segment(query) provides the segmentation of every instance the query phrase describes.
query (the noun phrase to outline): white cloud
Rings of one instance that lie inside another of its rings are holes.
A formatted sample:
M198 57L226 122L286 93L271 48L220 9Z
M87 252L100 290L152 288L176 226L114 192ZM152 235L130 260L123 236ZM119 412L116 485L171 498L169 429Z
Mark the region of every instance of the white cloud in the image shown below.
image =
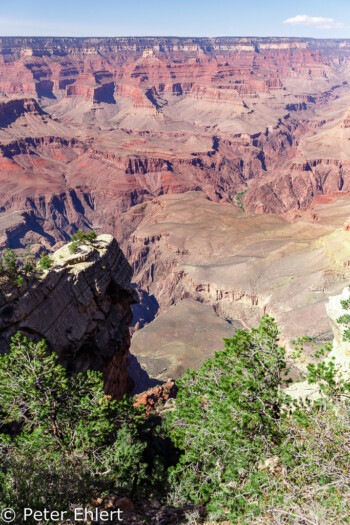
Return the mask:
M287 19L282 23L295 26L305 26L314 27L318 29L325 29L344 28L345 24L338 22L332 18L318 17L312 17L305 15L298 15Z

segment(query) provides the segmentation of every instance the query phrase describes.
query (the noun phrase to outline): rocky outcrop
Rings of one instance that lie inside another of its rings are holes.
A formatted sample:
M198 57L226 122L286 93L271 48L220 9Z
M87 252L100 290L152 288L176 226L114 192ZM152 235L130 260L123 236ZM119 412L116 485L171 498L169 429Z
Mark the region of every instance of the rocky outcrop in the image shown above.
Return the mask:
M40 116L45 115L45 113L34 98L23 98L21 99L16 99L5 101L0 103L0 126L3 127L7 126L13 122L18 118L23 115L30 113L36 116Z
M98 370L104 373L106 393L117 398L132 390L132 382L128 373L129 328L132 318L131 304L138 301L137 293L130 286L132 271L115 239L109 235L100 235L92 246L81 246L73 256L69 251L68 246L64 246L53 254L54 265L39 278L27 282L21 289L10 294L0 293L0 352L8 351L11 336L18 331L36 340L44 338L47 342L50 349L58 355L60 361L71 374L91 369Z
M340 317L347 313L347 310L342 307L341 301L345 301L350 299L350 288L347 286L340 295L330 297L329 301L326 307L334 336L333 345L332 350L327 359L333 359L336 365L342 373L349 375L350 371L350 341L344 341L344 333L347 327L346 325L336 322Z
M350 342L344 340L345 325L338 323L338 319L348 311L342 307L342 301L346 301L350 300L350 287L348 286L338 295L329 297L329 301L326 305L326 310L330 323L334 337L331 352L325 358L326 363L332 361L336 367L337 373L345 378L350 378ZM287 393L296 399L306 399L313 400L318 399L324 396L318 384L318 383L311 384L306 381L301 381L293 384L286 389Z
M113 97L114 89L114 82L108 82L101 84L96 82L94 76L92 80L90 79L85 79L83 76L82 80L80 77L78 82L68 84L65 88L67 97L77 96L81 96L86 100L95 103L105 102L108 103L116 103Z
M165 383L161 385L158 385L134 397L134 406L144 406L147 415L154 411L161 410L168 401L170 399L175 399L178 391L178 388L174 380L170 380Z

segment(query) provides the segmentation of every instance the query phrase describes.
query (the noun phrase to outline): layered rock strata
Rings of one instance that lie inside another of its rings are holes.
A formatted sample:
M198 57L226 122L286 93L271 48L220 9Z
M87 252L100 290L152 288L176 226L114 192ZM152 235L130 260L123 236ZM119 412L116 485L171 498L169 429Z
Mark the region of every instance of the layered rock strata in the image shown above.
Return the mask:
M81 246L73 256L66 245L53 254L54 265L41 276L24 284L23 288L8 294L2 292L0 296L0 351L5 352L9 349L10 339L17 331L35 340L45 339L51 351L55 352L70 374L91 369L104 372L106 394L119 398L132 389L132 382L128 373L129 328L132 318L131 305L138 300L137 294L130 286L132 271L115 239L109 235L100 235L92 246Z
M211 200L218 202L239 203L248 211L262 213L284 213L309 207L318 195L350 191L349 121L350 41L271 38L0 38L0 220L1 244L16 248L44 238L47 247L66 240L76 228L99 225L120 240L128 236L131 226L125 223L124 214L130 207L164 194L200 190Z
M324 305L330 295L338 294L350 278L348 231L336 231L349 216L350 170L349 138L350 72L350 41L273 38L225 38L215 39L175 38L114 38L110 39L0 38L0 247L23 248L29 243L52 250L65 243L76 229L100 228L122 242L135 273L135 281L142 290L142 305L136 310L135 331L159 316L135 337L140 361L153 380L162 381L181 373L187 366L200 364L240 322L247 327L256 324L264 311L276 316L286 340L306 334L324 340L331 336ZM190 327L197 323L207 327L216 341ZM317 203L335 199L326 216Z

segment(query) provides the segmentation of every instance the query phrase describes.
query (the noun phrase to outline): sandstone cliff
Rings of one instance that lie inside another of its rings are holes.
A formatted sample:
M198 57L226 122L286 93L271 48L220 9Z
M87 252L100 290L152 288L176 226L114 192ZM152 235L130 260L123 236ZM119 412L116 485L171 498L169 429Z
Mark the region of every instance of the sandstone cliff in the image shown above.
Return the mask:
M132 389L132 382L128 373L129 327L132 319L131 304L138 301L137 293L130 286L132 270L114 238L109 235L99 235L93 246L81 246L73 256L66 245L53 254L54 264L50 270L45 272L41 277L25 284L23 288L10 295L0 292L0 353L8 349L11 336L18 331L35 339L45 338L51 350L58 354L60 361L70 373L92 369L104 372L106 393L118 398Z

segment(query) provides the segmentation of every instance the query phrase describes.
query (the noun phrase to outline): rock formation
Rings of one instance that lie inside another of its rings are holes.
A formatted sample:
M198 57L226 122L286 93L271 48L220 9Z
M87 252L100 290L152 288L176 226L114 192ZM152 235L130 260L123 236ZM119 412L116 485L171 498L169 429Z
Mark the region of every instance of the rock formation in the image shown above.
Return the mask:
M326 362L332 361L335 364L338 374L340 374L345 378L350 378L350 342L344 340L344 332L347 326L338 323L338 319L348 311L342 307L341 301L346 301L350 299L350 287L348 286L343 289L341 294L329 297L326 307L327 316L332 330L333 336L332 351L324 357ZM286 389L286 392L290 394L293 398L311 399L315 400L323 396L322 392L317 383L315 384L310 384L306 381L301 381L293 384Z
M60 361L71 374L90 369L98 370L104 373L106 393L118 398L133 388L128 372L129 328L132 318L131 305L138 300L136 292L130 286L132 271L117 243L111 235L99 235L92 246L81 246L73 256L66 245L53 254L54 265L41 276L28 282L20 289L10 294L0 293L0 351L4 352L8 350L11 336L18 331L36 340L44 338L47 342L50 349L58 355Z
M146 410L146 414L149 414L153 411L162 411L163 408L170 399L175 399L178 391L178 388L173 380L170 380L165 383L157 386L138 395L134 396L134 405L137 406L143 405Z
M141 289L142 303L136 311L134 348L153 379L164 380L210 355L236 326L256 324L264 311L275 315L287 339L307 334L325 340L331 336L324 306L329 296L338 293L350 279L348 229L337 231L349 217L350 169L349 139L350 71L350 41L271 38L0 38L0 246L21 250L30 242L35 250L59 248L78 229L100 228L118 239L135 271L135 281ZM216 335L217 343L190 329L196 319ZM162 357L156 364L151 343L162 346ZM154 324L142 333L141 327L155 318ZM170 332L173 346L164 346ZM172 324L171 313L178 321Z
M132 228L123 215L130 207L163 194L200 190L210 199L217 202L235 202L235 195L245 192L241 202L246 210L262 213L284 213L309 207L318 195L350 191L350 161L347 144L350 134L349 122L350 42L344 41L275 38L17 38L0 38L0 225L2 245L19 247L44 237L48 247L67 240L76 227L98 225L121 240Z
M327 305L327 313L329 317L334 337L332 350L327 359L334 359L334 362L341 372L348 376L350 373L350 341L344 341L344 332L347 327L344 325L337 322L340 317L347 313L347 310L342 308L341 301L348 300L350 299L350 289L348 285L340 295L331 297Z

